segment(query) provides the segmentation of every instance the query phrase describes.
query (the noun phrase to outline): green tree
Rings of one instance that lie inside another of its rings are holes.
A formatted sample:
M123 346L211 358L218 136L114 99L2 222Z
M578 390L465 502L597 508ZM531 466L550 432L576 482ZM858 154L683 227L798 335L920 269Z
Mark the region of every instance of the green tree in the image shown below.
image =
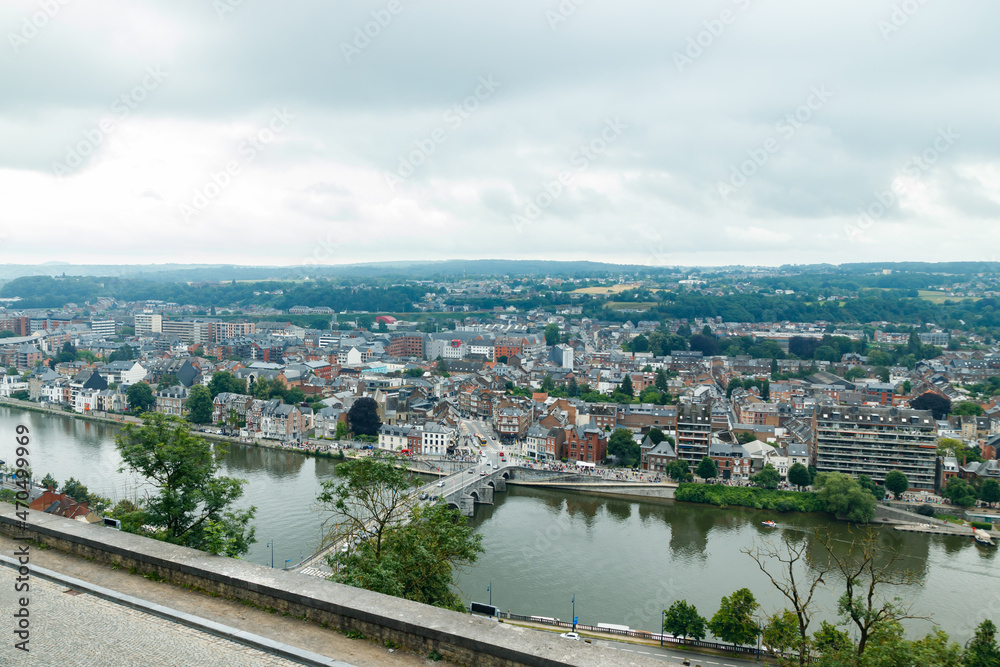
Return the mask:
M157 383L158 387L173 387L181 384L176 374L171 373L167 373L162 375Z
M846 372L844 376L846 380L851 381L861 378L865 377L865 372L863 368L856 366L851 368Z
M349 427L345 421L339 420L335 428L335 437L337 440L341 440L347 437L349 433Z
M655 377L655 385L658 390L663 393L667 393L669 388L667 376L664 370L662 367L657 369Z
M688 462L681 459L677 459L668 464L666 471L667 475L673 479L679 481L687 479L690 473L689 465Z
M770 398L770 383L768 379L763 379L760 383L760 391L761 397L764 401L768 401Z
M772 615L767 618L761 638L763 644L773 650L783 652L798 645L800 639L798 627L798 619L795 613L786 608L780 612Z
M807 467L800 463L795 463L788 469L787 478L789 483L797 486L800 490L810 484L812 479Z
M634 396L634 391L630 373L625 373L619 388L619 391L623 394L630 397Z
M550 374L546 374L541 383L540 388L542 392L547 393L552 392L555 387L554 382Z
M220 371L212 374L212 377L208 385L213 400L218 394L226 392L240 394L246 394L247 390L246 381L238 378L226 371Z
M780 474L772 464L767 463L761 471L752 476L751 480L754 485L758 487L772 490L777 489L781 479Z
M719 609L712 618L708 625L710 631L723 642L728 642L737 645L754 644L759 634L759 628L754 616L759 606L750 590L746 588L741 588L727 597L722 598Z
M138 413L147 412L152 408L155 403L155 399L151 388L146 382L139 382L128 387L126 391L126 396L129 406Z
M648 432L647 435L654 444L658 444L667 438L663 432L659 429L655 427L651 427Z
M553 346L559 343L560 337L560 326L556 323L549 323L544 330L546 345Z
M714 478L718 476L718 465L714 460L707 456L705 456L699 463L695 471L698 476L706 480Z
M962 401L953 406L950 414L964 416L982 416L984 411L981 405L972 401Z
M617 428L611 435L608 441L608 453L617 456L624 467L632 467L640 460L641 447L636 443L631 431L625 428Z
M71 477L64 483L62 491L68 496L78 502L87 504L87 508L96 512L100 512L110 505L111 500L96 493L91 493L85 485Z
M951 400L933 392L927 392L909 402L911 407L916 410L928 410L932 412L935 419L942 419L951 411Z
M892 493L896 500L899 500L902 495L909 489L909 482L907 476L903 473L897 470L892 470L887 473L885 477L884 485L887 490Z
M1000 501L1000 484L997 480L991 479L987 479L982 484L979 491L979 497L982 501L990 504L991 506Z
M575 377L571 377L568 384L567 388L567 392L570 397L578 397L580 394L580 388Z
M956 477L952 477L946 484L942 492L942 496L946 498L952 503L961 507L969 508L976 504L976 493L974 488L967 482L963 479Z
M188 412L188 420L193 423L200 424L206 424L211 423L213 411L213 400L208 386L198 384L193 386L191 389L185 406Z
M136 359L136 353L134 349L126 343L114 351L109 357L109 362L120 361L128 361Z
M46 473L46 474L41 481L42 488L54 490L59 489L59 485L57 481L50 473Z
M372 540L373 554L376 559L381 557L383 541L390 526L400 522L407 513L413 498L416 481L405 469L378 454L337 465L338 478L322 481L322 490L318 498L321 508L327 514L324 524L324 544L354 543L358 540Z
M706 619L701 616L694 605L690 604L685 600L677 600L665 612L662 628L664 632L671 634L677 637L691 638L697 640L703 640L706 634Z
M305 402L305 395L302 389L298 387L290 387L285 393L283 398L284 402L290 405L298 405Z
M969 643L963 656L963 664L967 667L995 667L1000 665L1000 649L997 645L996 640L997 627L991 620L985 620L976 628L974 636Z
M375 400L369 397L362 397L355 400L348 412L348 419L351 429L355 435L365 435L376 436L381 426L381 421L378 414L378 405Z
M726 399L731 398L733 391L744 387L742 380L738 378L732 378L727 382L726 395Z
M217 445L215 450L203 439L192 434L185 422L156 412L144 416L142 425L127 424L115 438L116 446L123 463L118 472L126 470L142 475L157 492L140 505L141 520L138 531L169 542L234 557L246 554L255 540L255 529L249 525L257 509L252 506L246 510L233 510L233 506L242 496L246 480L217 475L220 466L218 455L224 451Z
M427 506L416 505L409 512L409 521L402 526L392 526L385 531L381 545L377 548L374 538L365 539L346 555L339 554L328 559L336 571L331 579L338 582L457 611L466 611L461 598L453 589L453 569L474 564L482 551L482 536L475 533L459 513L442 502Z
M844 516L850 521L857 523L866 523L874 517L876 504L875 498L860 486L857 481L841 473L818 473L813 482L813 486L817 490L818 496L826 511L839 516Z

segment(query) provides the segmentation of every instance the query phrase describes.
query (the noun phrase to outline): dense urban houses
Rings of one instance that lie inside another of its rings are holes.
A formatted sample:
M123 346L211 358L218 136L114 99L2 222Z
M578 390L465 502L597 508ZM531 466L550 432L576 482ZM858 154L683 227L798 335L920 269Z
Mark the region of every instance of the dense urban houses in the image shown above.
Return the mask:
M155 399L155 411L171 416L183 417L184 413L184 405L191 391L183 385L176 385L178 386L166 387L156 392Z
M655 445L648 436L643 441L641 448L641 457L640 468L645 471L662 475L666 474L667 467L674 461L677 460L677 455L672 445L666 440Z
M937 430L933 415L928 411L893 408L823 405L816 408L816 467L819 472L840 472L854 476L864 473L881 485L890 470L899 470L906 475L912 488L935 490L937 455Z

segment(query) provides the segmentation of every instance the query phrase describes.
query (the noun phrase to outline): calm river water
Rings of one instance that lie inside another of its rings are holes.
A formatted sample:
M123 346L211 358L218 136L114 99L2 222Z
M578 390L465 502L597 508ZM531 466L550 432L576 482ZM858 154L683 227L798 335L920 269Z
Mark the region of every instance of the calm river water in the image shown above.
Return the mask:
M808 554L818 558L824 553L817 530L844 545L851 538L846 525L815 515L770 515L760 512L658 502L639 502L512 486L506 494L497 494L495 506L478 506L473 521L486 550L476 565L455 575L464 599L488 602L490 585L494 605L519 613L571 619L573 595L581 624L612 623L652 630L658 626L661 610L676 599L685 598L707 617L716 611L720 598L741 587L749 587L768 612L782 608L785 602L743 550L778 540L784 535L808 542ZM931 621L912 620L906 624L914 633L938 625L963 644L979 621L988 616L1000 622L1000 587L995 575L996 553L975 546L971 538L927 536L882 529L883 542L905 554L902 566L919 576L919 584L891 591ZM224 459L223 474L248 479L243 506L257 505L257 541L246 560L270 566L272 549L275 567L309 556L318 545L322 520L313 503L322 481L333 477L334 461L264 448L232 445ZM117 427L0 407L0 459L12 461L15 424L28 423L32 436L32 467L38 477L51 472L61 483L72 475L94 491L119 499L141 493L140 481L116 470L120 463L113 442ZM831 619L840 587L836 578L829 575L817 596L822 618ZM765 529L760 522L773 517L780 524L778 529Z

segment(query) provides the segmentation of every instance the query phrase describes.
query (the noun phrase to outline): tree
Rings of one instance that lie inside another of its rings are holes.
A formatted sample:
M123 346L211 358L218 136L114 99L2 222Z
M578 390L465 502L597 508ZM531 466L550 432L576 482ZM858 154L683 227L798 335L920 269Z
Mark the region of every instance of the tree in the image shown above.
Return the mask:
M788 649L800 644L801 640L799 633L797 616L787 608L768 617L762 633L762 643L775 651L784 652ZM804 665L806 656L805 652L800 652L800 664Z
M575 377L571 377L568 384L567 388L567 392L570 397L578 397L580 394L580 388Z
M765 379L760 382L760 391L761 397L764 401L768 401L770 397L770 385L769 380Z
M705 456L699 463L695 471L698 476L706 480L714 478L718 476L718 467L716 462L712 458Z
M810 484L812 480L807 467L800 463L795 463L788 469L787 478L789 483L797 486L800 490Z
M634 392L633 385L630 374L626 373L624 376L619 388L620 392L630 397L634 396Z
M158 387L173 387L181 384L176 374L171 373L167 373L162 375L157 383Z
M897 550L880 543L880 536L870 525L862 533L854 535L846 552L842 546L842 538L827 537L822 543L830 557L831 568L840 574L846 590L838 601L838 611L848 625L853 624L857 638L856 655L860 658L865 651L869 639L883 629L906 619L920 618L910 614L908 607L898 604L898 598L885 599L879 591L886 586L908 586L919 582L918 577L911 571L898 567L903 555Z
M246 510L232 510L233 505L242 497L246 480L217 475L220 466L217 454L223 451L217 444L215 451L205 440L190 433L188 426L179 419L158 413L149 413L143 417L143 425L126 425L114 440L123 464L119 471L128 470L142 475L158 492L138 506L141 518L137 531L168 542L234 557L246 554L255 541L255 529L249 525L257 509L252 506Z
M946 484L941 495L948 499L951 503L965 508L972 507L976 501L976 493L974 488L967 482L963 479L956 477L952 477Z
M651 427L647 434L653 444L658 444L667 438L661 430L655 427Z
M662 367L657 369L655 377L655 385L658 391L665 393L668 392L668 380L665 372Z
M780 474L772 464L767 463L761 471L751 477L751 480L755 486L767 489L777 489L781 479Z
M559 343L560 337L560 326L556 323L549 323L544 330L544 334L546 345L553 346Z
M715 356L719 354L720 348L718 341L714 336L706 336L702 334L695 334L689 338L689 346L692 351L701 351L704 356Z
M881 487L867 474L860 474L857 478L858 485L870 494L877 500L884 498L885 494Z
M875 498L860 486L857 481L841 473L819 473L813 481L813 485L825 510L838 516L844 516L850 521L857 523L866 523L874 517L876 504Z
M955 405L951 410L951 414L963 416L982 416L984 411L981 405L972 401L962 401Z
M342 420L339 420L335 428L335 437L337 440L341 440L347 437L349 433L349 428L346 422Z
M114 351L109 357L109 362L134 360L136 356L135 350L126 343Z
M378 414L378 406L375 400L369 397L363 397L355 400L348 412L348 419L351 429L355 435L377 435L381 424Z
M192 386L185 406L188 411L188 420L193 423L200 424L204 424L211 423L214 406L210 391L208 387L200 384Z
M71 477L64 483L62 491L69 497L78 502L87 504L89 509L98 512L103 510L110 505L110 499L94 493L89 492L88 488L80 482Z
M884 483L885 489L892 493L896 500L899 500L902 495L909 489L909 482L907 476L903 473L897 470L891 470L886 474Z
M46 474L41 481L42 488L54 490L59 488L59 486L57 481L50 473L46 473Z
M405 469L378 454L337 465L336 470L339 478L322 482L322 490L317 500L328 515L324 521L324 544L353 543L359 539L372 539L375 559L381 558L383 540L389 527L400 521L406 514L413 498L416 482Z
M425 506L415 505L409 512L409 519L404 525L387 528L380 546L371 538L365 539L346 556L339 554L328 559L335 571L332 579L338 582L457 611L465 611L461 598L453 590L453 568L474 564L482 551L482 536L475 533L459 513L442 502Z
M963 657L963 664L967 667L995 667L1000 664L1000 652L995 639L997 631L995 624L989 620L984 620L976 629L974 635L967 648Z
M814 613L812 601L816 591L823 582L823 578L830 570L829 563L815 562L810 557L809 546L806 541L796 541L783 534L781 548L771 542L752 549L745 549L744 553L751 557L777 590L792 604L792 611L785 610L781 616L781 627L772 630L770 641L764 640L770 646L775 646L779 635L787 642L777 647L782 649L793 646L797 648L800 665L804 665L809 661L810 647L808 631ZM804 582L800 582L803 563L809 565L808 574ZM772 573L767 566L776 561L779 565L779 573Z
M950 399L929 391L910 401L911 408L918 410L928 410L932 412L935 419L942 419L951 411L951 403Z
M698 640L704 639L706 632L706 619L699 614L695 606L690 604L684 599L673 602L669 609L665 610L665 614L662 628L664 632L680 637L691 638Z
M641 452L640 446L636 443L631 431L625 428L617 428L610 436L607 449L608 453L617 456L624 467L632 467L639 461Z
M846 380L851 381L861 378L865 377L865 372L863 368L856 366L851 368L846 372L844 376Z
M541 383L540 388L542 392L547 393L551 392L555 387L554 382L550 374L546 374Z
M126 396L128 403L132 409L139 413L148 411L153 407L155 400L151 387L146 382L139 382L128 387L126 391Z
M840 629L835 625L822 620L820 630L815 633L812 638L812 642L814 649L823 656L842 656L853 649L853 644L849 634L845 631Z
M218 394L226 392L240 394L245 394L247 391L246 381L242 379L237 378L232 374L226 371L220 371L212 374L212 377L208 385L213 400Z
M284 393L284 402L290 405L299 405L305 401L305 395L302 389L298 387L291 387Z
M678 458L667 465L666 472L668 476L678 481L687 479L690 473L689 465L687 461Z
M1000 501L1000 484L997 480L991 479L987 479L982 484L979 491L979 496L982 501L990 504L991 506Z
M411 368L404 371L405 375L412 378L417 378L422 377L425 371L421 368Z
M759 629L754 615L759 606L750 590L746 588L741 588L727 597L722 598L719 609L712 618L708 625L710 631L722 641L732 643L736 645L745 645L754 643L759 635Z
M732 394L735 389L739 389L744 387L743 382L738 378L732 378L727 382L726 395L726 399L731 398Z

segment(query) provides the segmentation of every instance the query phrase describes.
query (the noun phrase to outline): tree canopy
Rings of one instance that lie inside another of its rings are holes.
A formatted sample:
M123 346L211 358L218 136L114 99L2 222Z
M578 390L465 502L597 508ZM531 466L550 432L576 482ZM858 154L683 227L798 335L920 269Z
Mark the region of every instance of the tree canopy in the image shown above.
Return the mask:
M241 498L246 480L217 475L219 468L217 454L223 451L217 447L215 453L205 440L190 433L188 426L179 419L158 413L147 413L142 425L128 424L114 439L123 464L119 471L129 470L143 476L156 491L136 508L141 516L137 530L168 542L230 556L244 555L255 541L255 529L249 525L256 512L255 506L245 510L235 510L231 507Z
M755 642L759 634L759 628L754 616L759 606L751 591L746 588L741 588L727 597L722 598L719 609L712 618L708 625L711 632L722 641L740 645L747 645Z
M707 620L701 616L694 605L690 604L685 600L676 600L665 612L662 630L675 636L700 640L705 638Z
M608 441L608 453L617 456L623 466L631 467L639 462L641 450L640 446L635 441L631 431L625 428L617 428L611 435Z
M375 400L369 397L362 397L355 400L348 412L348 420L352 431L357 435L367 435L372 436L377 435L381 426L381 421L378 415L378 405Z

